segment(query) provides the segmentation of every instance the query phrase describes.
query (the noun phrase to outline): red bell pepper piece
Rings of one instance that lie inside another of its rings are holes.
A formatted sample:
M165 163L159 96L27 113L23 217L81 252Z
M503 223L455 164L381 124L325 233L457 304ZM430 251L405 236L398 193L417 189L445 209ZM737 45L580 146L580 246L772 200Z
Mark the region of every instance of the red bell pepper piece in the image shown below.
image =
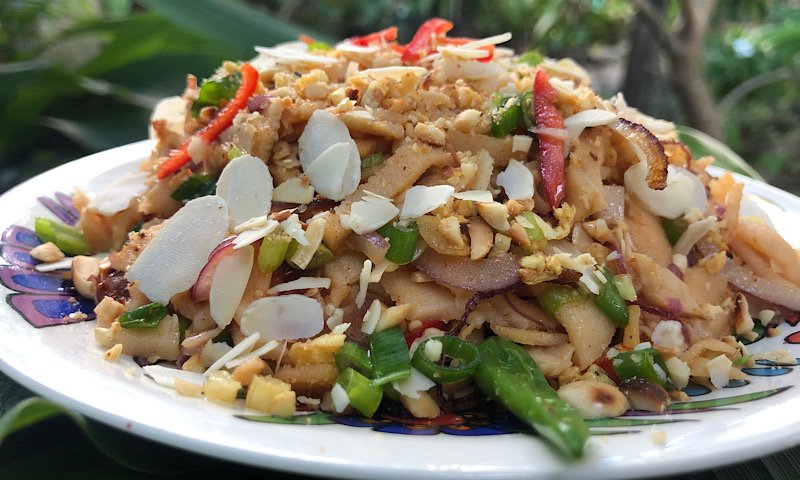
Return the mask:
M367 35L354 37L349 40L352 44L360 46L370 46L376 44L382 44L397 40L398 27L393 26Z
M413 343L413 341L422 336L425 331L430 328L436 328L443 331L446 329L446 323L440 320L430 320L425 322L419 327L411 331L407 331L404 335L406 341L409 346Z
M594 364L603 369L608 376L612 380L618 385L621 381L618 375L613 367L612 360L606 356L605 352L604 354L594 361Z
M436 39L443 36L453 28L453 23L449 21L439 18L432 18L423 23L419 28L411 40L406 46L405 50L401 58L402 62L411 63L416 62L433 51L435 47L434 43Z
M300 34L299 36L299 40L304 43L308 45L318 42L314 38L304 34Z
M548 202L552 209L559 207L564 197L565 184L564 173L564 140L546 134L538 133L541 170L543 185ZM539 70L536 74L533 87L534 99L533 103L535 123L538 128L564 129L564 119L554 104L558 96L556 91L549 83L549 77L545 71Z
M212 121L186 141L179 149L172 151L169 158L159 166L157 173L158 179L162 179L176 172L192 159L187 149L192 139L196 137L210 144L225 130L232 124L234 118L239 111L246 107L247 101L255 92L259 79L258 71L248 63L244 63L241 68L242 84L231 101L222 109Z

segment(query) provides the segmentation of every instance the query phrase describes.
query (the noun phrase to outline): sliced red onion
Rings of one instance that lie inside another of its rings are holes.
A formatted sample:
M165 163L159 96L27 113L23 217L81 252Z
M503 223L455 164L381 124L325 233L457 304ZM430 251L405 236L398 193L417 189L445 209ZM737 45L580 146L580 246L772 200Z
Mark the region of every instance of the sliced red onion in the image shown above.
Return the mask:
M385 250L389 248L389 244L386 239L376 232L368 232L362 235L368 242L376 248L380 250Z
M266 94L261 94L250 97L247 102L247 108L250 113L260 111L271 101L272 97Z
M668 311L652 305L647 305L636 302L632 302L639 306L642 311L664 318L668 320L680 321L679 317L673 312Z
M800 288L786 283L778 282L766 279L755 274L752 270L747 267L736 265L732 260L728 260L725 266L720 273L730 283L736 287L750 294L767 301L790 309L796 312L800 311Z
M651 189L660 190L666 187L668 159L662 145L656 137L646 128L640 124L631 122L624 119L620 119L609 126L627 140L640 161L646 163L648 167L647 178L646 176L647 184Z
M667 267L668 270L681 280L683 280L684 276L682 271L681 270L676 264L672 263L670 263Z
M503 296L509 305L516 313L537 324L541 327L550 332L563 331L560 323L552 319L540 308L534 304L526 301L520 298L512 292L506 292Z
M669 297L671 298L667 298L667 310L677 315L680 315L682 311L682 303L680 299L673 297Z
M206 264L202 268L195 283L191 288L190 293L192 300L196 302L201 302L209 299L212 281L216 267L221 259L227 254L233 252L233 241L237 238L234 236L227 238L211 251Z
M502 290L520 283L517 261L508 254L476 260L472 260L467 257L459 257L440 254L432 249L427 249L420 257L413 262L414 266L438 283L475 292L486 292Z

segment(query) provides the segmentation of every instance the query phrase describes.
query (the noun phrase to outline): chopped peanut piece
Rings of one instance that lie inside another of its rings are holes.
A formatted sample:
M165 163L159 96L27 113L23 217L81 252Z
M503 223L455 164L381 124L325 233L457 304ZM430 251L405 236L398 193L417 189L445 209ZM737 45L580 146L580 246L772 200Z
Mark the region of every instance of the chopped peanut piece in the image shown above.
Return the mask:
M232 378L229 372L220 370L212 373L207 378L203 387L205 398L211 401L222 403L232 403L236 398L238 393L242 386L242 384Z
M246 386L251 384L253 378L264 370L267 365L265 361L258 357L255 357L236 367L232 374L232 378L240 382L241 384Z
M275 415L284 417L288 417L294 414L296 405L296 396L289 384L270 376L266 377L254 376L248 390L245 403L248 408L252 408L266 413L270 415Z
M118 360L122 352L123 346L119 342L105 352L103 356L104 360L111 362L114 362Z
M334 365L334 354L339 351L344 344L345 338L344 334L326 334L312 340L293 344L286 356L288 362L294 365L323 364Z
M174 381L176 391L179 395L191 397L197 397L201 396L203 390L203 386L199 384L194 383L184 380L180 378L176 378Z
M123 304L116 301L112 298L107 296L95 307L94 311L97 321L96 323L98 327L107 327L111 326L112 322L118 318L125 310L125 308Z
M182 370L194 372L201 373L205 372L206 368L203 362L201 354L194 354L181 365Z
M55 262L64 259L65 255L53 242L47 242L37 246L30 250L30 255L37 260L47 263Z

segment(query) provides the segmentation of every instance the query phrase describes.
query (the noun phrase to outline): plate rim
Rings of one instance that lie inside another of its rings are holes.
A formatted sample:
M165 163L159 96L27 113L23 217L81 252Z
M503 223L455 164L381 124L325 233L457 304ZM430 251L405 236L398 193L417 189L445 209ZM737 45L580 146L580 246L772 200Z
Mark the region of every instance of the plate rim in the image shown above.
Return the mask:
M141 422L134 423L129 417L74 398L25 373L31 369L20 368L19 362L9 361L0 349L0 369L13 380L38 394L51 399L102 423L146 439L184 450L224 460L293 473L336 477L369 478L380 475L386 478L404 479L413 473L429 478L526 478L543 474L556 475L563 478L577 478L590 471L608 478L642 478L642 472L632 472L612 464L607 471L597 471L598 464L583 464L583 468L576 469L574 464L561 468L548 471L493 468L489 470L459 470L457 465L450 469L438 469L432 464L426 469L410 470L401 465L389 466L375 466L369 462L337 461L324 457L309 458L278 453L266 454L224 445L205 439L189 437L177 431L167 430ZM646 476L666 475L706 469L729 464L731 458L735 458L737 463L800 444L800 429L792 429L788 423L780 432L771 432L770 437L753 445L742 445L726 449L723 453L712 452L681 464L677 460L653 461L638 466L647 466ZM115 161L107 161L101 173L146 156L155 144L150 140L143 140L93 154L64 164L40 174L5 192L0 198L0 206L11 199L26 199L30 204L36 199L28 196L28 192L51 179L102 159L118 157ZM791 203L800 210L800 198L770 185L734 174L738 180L764 189L773 196ZM787 402L800 408L800 391ZM7 304L0 308L0 319L12 311ZM15 215L4 214L0 216L4 229L6 219ZM418 441L421 437L408 436L408 441ZM793 425L800 426L800 418L796 418Z

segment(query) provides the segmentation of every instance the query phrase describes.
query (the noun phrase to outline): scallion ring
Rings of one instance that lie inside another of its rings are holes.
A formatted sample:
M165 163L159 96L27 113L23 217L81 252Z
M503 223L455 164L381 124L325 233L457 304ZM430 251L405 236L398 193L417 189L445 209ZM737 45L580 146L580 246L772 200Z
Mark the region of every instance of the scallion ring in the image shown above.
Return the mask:
M411 365L432 380L441 384L458 382L469 378L477 367L480 360L477 346L453 336L440 336L427 339L419 344L411 361ZM426 344L432 341L442 342L442 354L457 361L457 365L441 365L428 358L425 354Z

